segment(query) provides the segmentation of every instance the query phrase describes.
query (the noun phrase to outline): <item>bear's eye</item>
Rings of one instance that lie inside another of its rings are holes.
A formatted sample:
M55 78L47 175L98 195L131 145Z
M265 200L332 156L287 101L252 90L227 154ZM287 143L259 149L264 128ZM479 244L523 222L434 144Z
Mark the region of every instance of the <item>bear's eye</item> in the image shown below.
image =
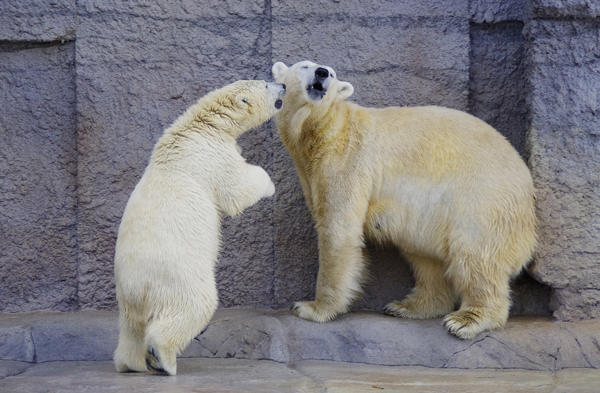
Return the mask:
M308 69L308 66L306 65L301 67L303 69Z

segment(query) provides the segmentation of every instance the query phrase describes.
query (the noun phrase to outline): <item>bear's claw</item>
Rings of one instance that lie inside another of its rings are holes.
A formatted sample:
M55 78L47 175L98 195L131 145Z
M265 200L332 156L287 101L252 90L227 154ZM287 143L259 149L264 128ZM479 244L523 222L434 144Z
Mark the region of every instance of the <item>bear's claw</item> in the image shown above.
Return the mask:
M148 368L149 369L155 372L167 374L167 371L163 368L162 367L159 357L157 356L153 347L149 347L146 359L146 364Z
M502 319L498 318L494 319L480 310L471 307L470 309L457 311L447 315L443 321L443 325L449 333L461 339L473 339L480 333L484 331L491 331L503 328Z

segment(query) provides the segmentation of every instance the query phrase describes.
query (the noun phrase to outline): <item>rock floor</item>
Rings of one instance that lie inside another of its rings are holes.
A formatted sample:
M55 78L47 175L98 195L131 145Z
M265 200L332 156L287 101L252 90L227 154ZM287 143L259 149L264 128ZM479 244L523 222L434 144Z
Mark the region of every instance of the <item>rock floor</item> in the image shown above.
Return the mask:
M483 333L473 340L459 340L446 333L439 319L420 321L393 318L369 311L352 312L326 324L311 323L296 317L287 310L223 309L217 311L208 327L191 343L178 360L178 376L172 377L142 373L118 374L110 361L118 340L117 312L92 310L69 313L40 312L20 314L0 314L0 392L264 392L476 392L480 393L507 392L600 392L600 321L558 322L539 317L511 317L503 331Z
M51 362L31 365L27 363L0 361L0 391L4 393L78 392L134 392L138 393L153 392L210 392L214 393L229 392L328 392L352 393L357 392L460 392L464 393L533 392L597 393L600 389L600 371L595 369L566 369L555 372L524 370L488 370L436 369L421 367L383 366L315 360L285 363L263 360L189 358L179 360L177 376L172 377L147 373L117 373L110 361Z

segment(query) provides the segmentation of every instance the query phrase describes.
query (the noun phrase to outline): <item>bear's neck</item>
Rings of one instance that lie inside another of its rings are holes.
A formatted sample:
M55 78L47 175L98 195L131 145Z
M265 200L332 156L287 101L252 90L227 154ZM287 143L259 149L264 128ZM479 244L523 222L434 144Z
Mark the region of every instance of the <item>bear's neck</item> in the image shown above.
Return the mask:
M311 111L299 127L298 133L295 138L286 138L282 138L291 154L301 161L314 164L328 155L333 154L337 156L344 155L348 150L361 135L356 135L357 127L352 127L353 116L352 109L349 104L343 101L333 102L327 111Z

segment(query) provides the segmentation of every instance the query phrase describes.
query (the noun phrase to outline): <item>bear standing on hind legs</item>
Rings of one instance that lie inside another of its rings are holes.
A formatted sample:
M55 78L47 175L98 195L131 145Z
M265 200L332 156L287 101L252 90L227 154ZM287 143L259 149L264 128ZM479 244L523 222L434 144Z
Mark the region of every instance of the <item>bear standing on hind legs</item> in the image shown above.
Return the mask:
M285 89L285 85L260 81L239 81L208 94L192 106L169 127L155 146L149 164L127 203L118 234L115 256L115 274L120 326L119 344L113 357L118 372L156 370L176 375L176 356L208 323L217 307L217 293L214 274L220 239L220 217L222 212L234 216L264 197L272 196L276 190L268 174L262 168L245 163L235 139L246 131L267 121L280 110Z
M464 112L435 106L417 107L364 108L344 101L354 90L350 83L340 81L332 68L304 61L288 67L279 61L272 69L276 81L287 85L287 93L283 100L283 109L275 118L281 139L294 161L308 207L315 221L318 233L319 263L315 301L295 303L293 310L299 317L318 322L326 322L347 311L360 293L366 266L363 255L364 238L397 245L409 261L417 284L405 299L387 304L385 313L392 316L421 319L445 316L444 325L451 334L464 339L472 338L481 332L502 328L506 322L510 305L509 282L530 260L536 243L535 226L534 188L529 170L517 152L502 135L482 121Z

